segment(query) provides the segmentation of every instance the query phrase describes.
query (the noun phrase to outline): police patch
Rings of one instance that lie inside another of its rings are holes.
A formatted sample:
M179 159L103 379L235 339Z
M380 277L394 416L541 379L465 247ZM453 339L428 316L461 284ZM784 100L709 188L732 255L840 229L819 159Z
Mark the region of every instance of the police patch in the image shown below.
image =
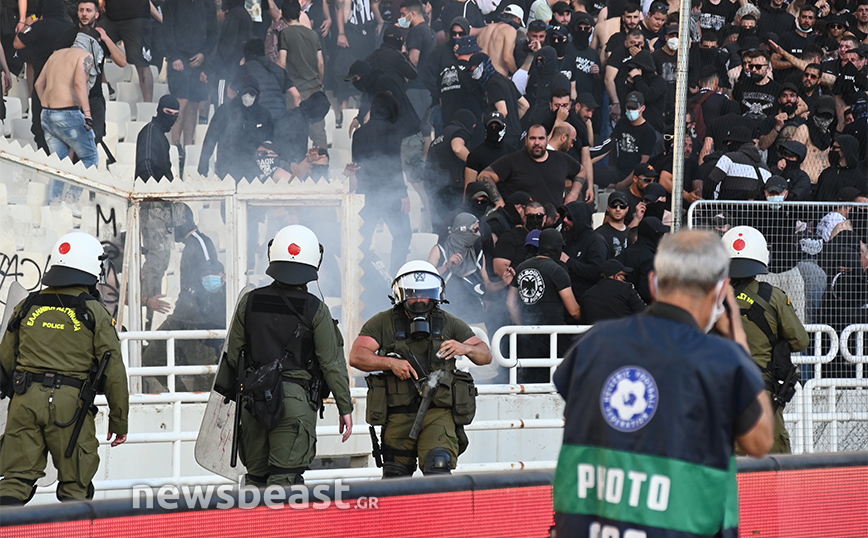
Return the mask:
M601 392L601 410L605 419L613 429L624 432L634 432L645 426L654 415L658 406L658 389L654 378L644 369L634 366L626 366L614 372L607 380Z

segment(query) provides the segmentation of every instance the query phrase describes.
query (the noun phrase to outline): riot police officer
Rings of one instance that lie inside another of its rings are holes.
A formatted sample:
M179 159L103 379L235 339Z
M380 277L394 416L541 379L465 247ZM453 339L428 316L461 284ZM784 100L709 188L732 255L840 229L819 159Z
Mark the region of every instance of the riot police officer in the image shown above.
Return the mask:
M114 320L99 300L96 284L103 276L104 249L98 239L84 232L72 232L61 237L53 247L49 268L42 280L45 289L33 293L15 307L0 347L2 370L0 377L0 396L12 396L0 457L0 505L26 504L36 492L35 482L43 476L49 452L58 471L57 498L62 501L91 499L94 493L92 479L99 465L98 444L94 423L95 407L83 404L80 396L87 385L100 387L105 394L109 405L108 439L113 447L126 442L128 426L129 394L126 374ZM106 360L102 381L94 379L102 360ZM79 418L82 423L76 440L75 435Z
M786 382L791 392L799 376L785 379L787 370L793 369L789 355L793 352L800 352L808 347L811 340L785 292L771 284L757 281L756 275L768 273L769 251L765 237L757 229L747 226L738 226L729 230L722 239L731 257L730 274L735 295L739 305L751 355L762 371L767 389L774 405L775 418L774 442L771 453L791 453L789 436L783 421L783 409L789 398L781 399L781 395L787 391ZM777 364L772 358L777 352L778 356Z
M372 426L381 425L383 478L413 475L417 465L417 457L424 474L450 473L456 466L458 456L467 448L467 439L462 427L471 421L475 412L476 390L469 374L455 370L454 357L464 355L477 365L489 364L493 360L488 346L477 337L466 323L442 310L439 305L444 302L445 283L434 266L424 261L410 261L400 268L392 284L394 308L379 313L365 323L350 352L350 365L363 371L381 373L368 376L367 420ZM421 429L415 439L411 437L425 391L433 391L429 398L430 408L421 417Z
M319 386L327 387L333 392L339 414L339 430L345 443L352 433L352 406L342 338L325 304L306 290L307 283L317 279L323 251L314 232L304 226L292 225L279 230L269 247L269 266L266 273L275 280L272 284L256 289L241 297L236 308L228 337L228 346L218 371L214 389L228 398L234 399L238 388L242 386L240 457L247 469L246 484L259 486L303 484L303 472L315 458L317 411L321 410L325 395Z

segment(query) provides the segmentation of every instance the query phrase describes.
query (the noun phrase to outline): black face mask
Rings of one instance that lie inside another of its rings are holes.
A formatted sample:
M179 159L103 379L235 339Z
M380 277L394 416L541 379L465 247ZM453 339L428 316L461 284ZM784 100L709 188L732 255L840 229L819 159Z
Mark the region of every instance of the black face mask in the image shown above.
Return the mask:
M358 90L362 92L366 91L362 83L362 79L360 78L352 81L352 85Z
M511 26L515 29L517 30L521 28L521 26L518 22L513 19L505 19L501 21Z
M546 215L542 214L537 215L535 214L526 215L526 227L527 231L540 230L543 228L543 223Z
M467 211L479 219L484 215L492 204L488 200L484 199L472 199L467 202L466 207Z
M645 216L652 217L656 217L662 221L666 207L666 204L663 202L654 202L656 203L647 204L646 209Z
M581 50L587 49L591 36L591 31L576 30L572 33L574 46L578 49Z
M740 28L737 40L740 45L745 38L751 37L755 37L757 35L757 31L755 27L753 28Z
M565 51L567 44L566 42L557 43L559 42L554 42L553 41L552 46L555 50L559 59L560 58L565 54Z
M164 132L169 132L177 121L178 115L171 115L167 114L160 109L157 112L157 114L153 120L156 126Z
M831 166L834 167L839 167L840 163L840 154L836 151L829 151L828 156L828 160Z
M486 126L486 134L485 138L488 142L496 144L500 144L504 138L506 130L505 126L495 123L493 123Z
M786 166L786 170L791 171L800 169L800 164L798 161L794 161L786 160L785 158Z

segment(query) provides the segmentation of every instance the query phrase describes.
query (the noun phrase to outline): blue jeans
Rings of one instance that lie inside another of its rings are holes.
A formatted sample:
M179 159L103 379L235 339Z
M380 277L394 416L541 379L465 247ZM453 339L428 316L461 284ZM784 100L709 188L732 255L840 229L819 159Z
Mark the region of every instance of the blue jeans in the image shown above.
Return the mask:
M85 118L83 112L76 109L64 110L42 109L41 122L50 153L61 159L68 158L71 149L86 167L96 166L98 162L98 154L93 131L85 129ZM53 201L61 197L63 189L63 184L54 180L50 187L49 199ZM82 189L71 185L69 193L77 198Z

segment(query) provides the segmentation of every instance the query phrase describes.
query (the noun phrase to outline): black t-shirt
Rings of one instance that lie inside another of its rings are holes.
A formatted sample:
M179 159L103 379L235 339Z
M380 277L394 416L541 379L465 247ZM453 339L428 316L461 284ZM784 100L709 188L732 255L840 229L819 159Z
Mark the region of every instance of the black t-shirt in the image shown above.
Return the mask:
M484 140L483 142L471 150L466 161L466 167L479 172L483 171L487 167L501 157L513 151L509 145L502 143L496 145Z
M539 162L533 160L526 149L520 149L503 157L492 163L491 168L499 177L498 189L504 199L514 192L523 191L529 194L533 200L542 203L552 203L557 207L563 204L564 199L565 181L571 180L580 172L581 166L575 159L563 153L555 151L548 151L546 160Z
M615 84L619 102L622 109L622 115L624 105L628 91L627 86L627 75L629 71L625 66L633 57L625 47L622 46L615 49L612 53L607 62L607 70L609 66L619 69L615 79Z
M117 21L136 18L146 18L150 17L150 6L148 0L105 0L105 11L107 16L110 20Z
M666 81L667 87L665 101L667 110L674 107L675 99L677 75L677 55L669 55L662 49L653 51L652 55L658 74Z
M502 101L506 104L507 109L505 142L510 145L517 145L521 137L522 131L517 102L521 95L511 80L507 78L499 73L494 73L485 86L486 95L489 104L487 112L491 112L496 110L495 103Z
M527 250L525 243L528 232L524 227L514 227L499 235L493 251L492 257L506 259L511 262L510 266L515 269L527 258Z
M733 98L741 104L742 115L753 120L761 120L766 117L774 110L780 90L780 84L774 80L769 79L764 85L759 85L752 80L745 78L740 78L733 90Z
M408 52L415 49L420 51L419 60L417 66L417 70L421 73L423 67L426 63L430 53L435 44L433 32L427 23L423 22L409 29L405 42L406 49ZM414 89L426 89L421 76L409 82L408 87Z
M576 54L577 52L571 44L567 44L565 48L564 55L563 57L558 58L558 69L571 83L576 81L577 77L577 72L576 74L577 67Z
M725 25L732 22L739 7L738 3L727 0L720 0L718 4L713 3L709 0L703 0L701 10L699 21L699 26L704 30L711 29L717 32Z
M608 252L607 259L611 259L620 254L620 252L628 246L628 230L626 227L623 231L615 229L610 223L606 222L596 229L595 231L606 240L607 248Z
M596 49L589 47L582 50L575 50L575 57L576 67L574 71L577 95L583 93L597 94L599 75L593 75L591 71L592 65L597 65L601 74L604 69L601 64L600 56Z
M477 3L473 0L467 0L463 2L457 0L453 0L445 3L439 18L443 30L448 29L448 24L456 17L463 17L467 19L471 27L476 28L481 28L485 26L485 21L482 13Z
M537 256L521 263L516 269L516 276L511 285L517 287L521 305L521 320L523 324L540 325L556 325L564 323L564 306L559 294L561 290L570 288L570 278L565 268L559 263L547 257Z
M626 178L641 161L642 155L651 155L657 140L657 133L647 121L635 127L623 116L616 125L611 136L612 140L616 145L617 163L617 168L621 174L621 179Z
M70 22L64 19L51 17L35 21L31 26L27 27L17 36L26 47L19 52L25 61L32 64L34 68L34 81L38 78L45 64L51 55L58 49L71 46L76 36L76 27ZM70 41L63 43L59 42L68 38Z
M806 48L814 44L817 40L817 36L815 32L810 33L807 37L803 37L795 31L791 31L781 35L778 44L785 50L789 52L800 59ZM784 81L789 78L796 72L800 73L798 69L793 67L788 69L774 69L775 80L780 81Z
M605 320L626 317L644 310L645 304L637 292L630 283L607 278L596 284L585 293L580 300L582 324L592 324Z
M455 113L459 110L466 109L472 112L476 118L481 118L483 114L483 105L471 90L469 74L460 69L457 65L453 64L445 68L441 73L439 79L439 84L441 104L441 119L443 125L448 125L454 118Z
M464 185L464 173L465 163L452 151L451 142L458 138L464 140L466 144L469 135L465 129L456 125L449 125L443 129L442 135L433 141L430 147L428 159L429 182L433 186L447 187L448 189L460 192Z

